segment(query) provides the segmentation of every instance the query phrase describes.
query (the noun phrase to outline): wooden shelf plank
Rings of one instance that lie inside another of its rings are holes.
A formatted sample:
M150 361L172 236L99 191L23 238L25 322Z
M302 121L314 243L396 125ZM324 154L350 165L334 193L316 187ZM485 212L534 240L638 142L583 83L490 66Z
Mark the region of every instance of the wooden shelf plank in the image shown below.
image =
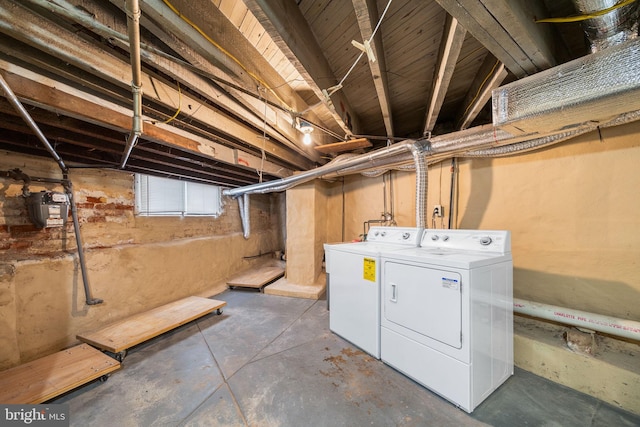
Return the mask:
M259 288L276 279L283 276L285 271L284 268L277 266L267 266L246 272L227 281L227 285L231 287L239 286L237 287Z
M106 351L118 353L187 323L221 308L226 305L226 302L199 297L191 296L124 319L97 331L78 335L78 339Z
M353 139L348 141L329 144L322 145L314 147L316 151L326 154L335 153L340 152L349 151L362 148L367 148L372 146L372 143L366 138L361 138L357 139Z
M9 369L0 373L0 401L4 404L39 404L110 373L120 368L119 362L87 344L82 344Z

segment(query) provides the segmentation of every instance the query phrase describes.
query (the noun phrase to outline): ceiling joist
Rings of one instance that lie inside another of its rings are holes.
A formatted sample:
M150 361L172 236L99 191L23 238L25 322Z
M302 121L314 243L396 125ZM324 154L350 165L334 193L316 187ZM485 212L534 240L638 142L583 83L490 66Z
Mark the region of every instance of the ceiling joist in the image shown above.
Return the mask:
M387 136L392 138L394 135L388 84L386 70L386 62L384 52L382 45L382 37L379 31L371 38L377 23L379 14L375 0L352 0L359 27L363 42L371 40L370 44L370 48L373 53L375 60L368 61L378 100Z
M455 18L479 41L517 77L524 77L556 65L556 61L553 54L552 28L548 26L542 26L535 23L535 16L545 16L543 2L534 2L523 0L517 0L506 2L499 0L436 0L447 12Z
M433 131L452 78L459 55L466 35L466 31L455 18L448 15L447 16L438 55L438 60L435 73L433 77L433 83L425 120L423 135L428 135Z
M325 100L323 90L327 91L339 82L326 59L322 54L322 50L306 22L305 18L296 4L287 0L245 0L245 3L258 20L285 55L294 65L313 90L318 99ZM334 107L329 109L332 116L345 134L358 134L360 130L358 117L351 108L347 99L341 91L337 89L330 98ZM322 109L327 108L327 102L323 102L316 107Z

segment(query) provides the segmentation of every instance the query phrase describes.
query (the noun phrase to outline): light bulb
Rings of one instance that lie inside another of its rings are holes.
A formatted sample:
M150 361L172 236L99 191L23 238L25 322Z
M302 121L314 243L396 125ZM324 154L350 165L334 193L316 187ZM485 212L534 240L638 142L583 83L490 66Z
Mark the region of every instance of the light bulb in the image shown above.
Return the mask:
M311 140L311 135L309 133L305 133L303 137L303 143L306 145L310 145L312 141Z

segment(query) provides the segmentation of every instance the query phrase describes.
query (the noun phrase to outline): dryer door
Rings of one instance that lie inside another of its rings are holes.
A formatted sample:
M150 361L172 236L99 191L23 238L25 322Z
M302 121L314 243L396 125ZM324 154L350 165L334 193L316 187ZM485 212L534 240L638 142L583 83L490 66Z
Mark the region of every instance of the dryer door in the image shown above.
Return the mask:
M386 320L457 349L461 349L462 314L461 274L455 272L391 261L385 261L384 268L383 286L384 288L383 315Z

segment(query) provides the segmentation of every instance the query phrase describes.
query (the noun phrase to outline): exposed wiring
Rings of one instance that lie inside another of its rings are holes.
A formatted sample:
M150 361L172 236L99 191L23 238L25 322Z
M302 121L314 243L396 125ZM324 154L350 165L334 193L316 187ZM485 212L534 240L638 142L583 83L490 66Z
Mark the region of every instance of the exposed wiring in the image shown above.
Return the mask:
M294 111L266 82L257 75L249 70L247 68L242 62L210 37L192 21L187 17L183 15L180 11L167 0L163 0L163 3L168 7L181 19L195 30L209 42L243 69L247 74L271 92L272 92L277 99L286 107L288 111Z
M502 61L498 60L496 62L490 71L479 86L477 91L474 97L469 103L466 108L462 116L463 117L465 117L471 107L472 107L479 96L483 89L485 84L492 75L497 67L501 62Z
M259 178L259 183L263 182L263 178L264 164L266 158L265 149L265 145L267 137L266 131L267 121L267 106L266 97L268 94L265 95L264 110L263 133L262 137L261 156L261 161L259 173L258 172Z
M601 10L582 15L579 15L561 18L550 18L535 20L536 23L563 23L580 22L586 20L596 18L605 15L610 12L622 7L626 6L636 1L637 0L624 0L608 8Z
M318 106L324 103L330 104L329 97L335 93L343 87L343 84L365 53L366 52L362 50L350 68L337 85L333 86L330 88L323 90L323 94L327 98L315 104L310 106L301 113L302 114L312 110ZM367 44L370 44L379 28L393 0L389 0L374 29L369 39L367 40Z
M166 124L174 120L178 115L181 111L182 96L181 91L180 83L178 82L177 81L177 86L179 98L178 107L174 115L165 121L164 124Z
M341 88L344 82L348 77L355 67L356 65L365 53L366 52L362 51L361 52L351 67L342 79L337 85L338 89L335 89L328 94L330 95L334 93ZM367 41L367 44L370 44L378 30L391 4L392 0L389 0L374 29L370 37Z

